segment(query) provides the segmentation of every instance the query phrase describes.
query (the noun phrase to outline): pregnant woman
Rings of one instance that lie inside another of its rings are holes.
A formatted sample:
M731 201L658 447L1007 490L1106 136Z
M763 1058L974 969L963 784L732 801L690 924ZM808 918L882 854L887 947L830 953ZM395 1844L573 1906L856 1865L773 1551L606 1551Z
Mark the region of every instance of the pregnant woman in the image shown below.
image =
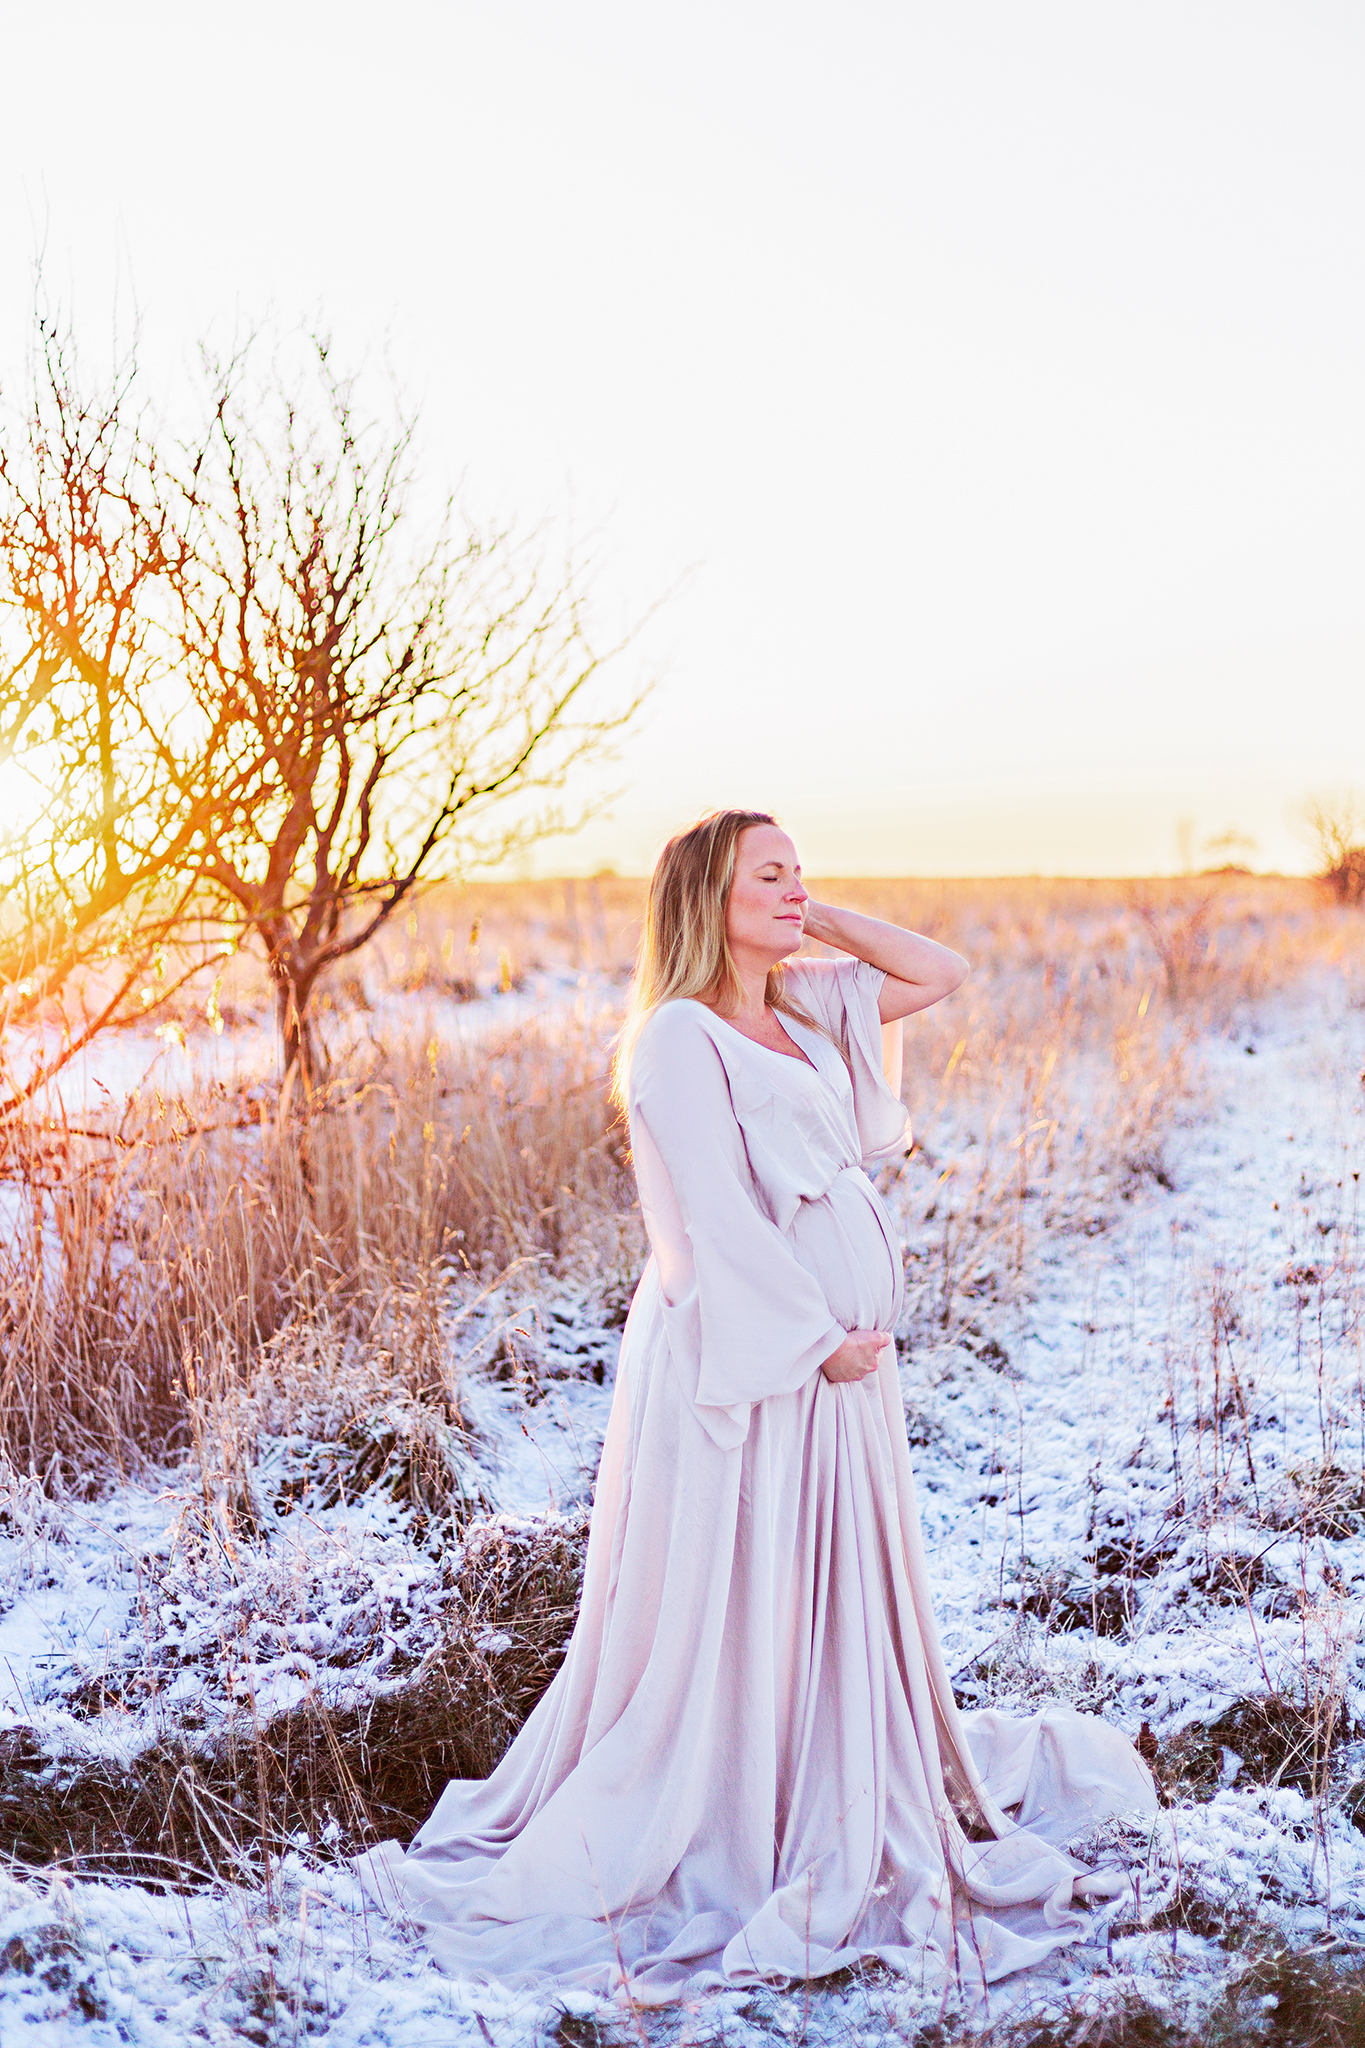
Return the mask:
M936 1633L894 1354L902 1265L890 1219L863 1169L904 1144L905 1109L882 1075L881 1029L951 993L968 970L960 957L925 937L809 899L791 842L767 814L724 810L671 841L655 870L618 1074L652 1254L631 1307L597 1483L580 1615L562 1669L491 1778L451 1783L408 1851L386 1843L358 1866L376 1900L420 1925L439 1962L464 1977L623 1990L645 2004L708 1988L819 1977L872 1956L928 1985L992 1982L1088 1934L1087 1900L1117 1895L1122 1878L1085 1869L1060 1846L1101 1817L1157 1804L1148 1772L1121 1734L1061 1707L1026 1718L957 1711ZM786 965L807 936L846 956Z

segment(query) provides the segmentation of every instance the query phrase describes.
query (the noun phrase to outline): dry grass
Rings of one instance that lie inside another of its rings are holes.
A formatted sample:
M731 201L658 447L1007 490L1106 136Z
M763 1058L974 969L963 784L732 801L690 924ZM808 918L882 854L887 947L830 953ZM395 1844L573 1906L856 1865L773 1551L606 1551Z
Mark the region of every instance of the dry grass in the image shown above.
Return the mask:
M14 1467L78 1489L135 1468L141 1460L232 1435L235 1392L265 1373L276 1390L349 1375L370 1401L381 1386L460 1418L451 1326L473 1283L522 1259L562 1260L589 1239L624 1257L621 1220L632 1204L623 1134L604 1098L607 1030L572 1017L518 1029L462 1054L430 1039L365 1050L301 1120L279 1124L270 1095L144 1101L108 1120L119 1142L36 1130L12 1167L10 1224L0 1241L0 1445Z
M339 979L323 987L318 1000L325 1031L328 1018L378 1007L392 997L417 995L466 1002L482 995L521 988L528 978L546 972L625 978L629 974L639 933L646 885L637 879L606 876L584 880L440 885L427 891L381 932L376 943L351 961ZM217 1005L229 1026L268 1011L270 993L260 961L242 952L227 965L217 983ZM207 991L189 991L177 1012L187 1023L202 1021Z
M1084 1993L1065 2011L1041 2023L1015 2018L986 2031L941 2032L938 2043L922 2036L918 2048L948 2048L949 2041L972 2041L984 2048L1256 2048L1357 2048L1365 2038L1365 1966L1349 1951L1337 1952L1331 1944L1311 1953L1294 1953L1264 1940L1241 1959L1216 1997L1202 2002L1180 1994L1178 1974L1173 1968L1172 1998L1160 2004L1134 1993L1116 1998Z
M378 1694L329 1700L316 1688L297 1706L264 1721L251 1706L200 1737L172 1725L128 1762L74 1740L55 1758L23 1727L0 1733L0 1842L21 1863L191 1883L217 1877L258 1882L291 1848L348 1856L387 1838L410 1839L451 1777L486 1777L543 1692L563 1657L577 1609L587 1522L582 1513L532 1531L496 1519L469 1525L448 1566L449 1589L438 1639L405 1681ZM90 1716L122 1702L96 1688L79 1706Z
M564 1262L591 1243L606 1285L627 1289L642 1249L624 1143L603 1093L611 1014L561 1007L480 1042L428 1023L411 1006L334 1020L334 1074L300 1124L280 1121L268 1082L171 1098L149 1087L74 1131L37 1120L11 1143L0 1244L0 1449L15 1469L76 1490L193 1446L244 1473L250 1461L239 1394L265 1377L277 1398L321 1378L352 1385L354 1414L387 1388L462 1426L453 1326L473 1284L522 1259ZM1164 1133L1187 1102L1192 1039L1264 988L1343 957L1359 922L1306 883L1230 876L1165 884L829 882L819 892L952 940L975 962L964 993L912 1022L906 1033L906 1094L929 1139L916 1164L934 1173L911 1245L912 1330L970 1329L982 1299L1024 1292L1043 1232L1098 1229L1143 1176L1164 1176ZM371 982L429 999L574 966L619 980L629 963L643 892L638 881L496 885L434 893L387 934L365 971ZM257 1014L248 965L218 997L225 1015Z
M1350 957L1357 926L1309 885L1275 879L1213 877L1170 883L840 884L842 900L945 938L969 954L974 972L960 995L908 1024L905 1043L905 1094L925 1139L920 1156L936 1177L911 1246L912 1329L932 1334L971 1323L974 1302L1026 1292L1039 1248L1058 1232L1097 1233L1144 1180L1167 1181L1167 1133L1190 1106L1193 1046L1209 1028L1230 1029L1259 994Z

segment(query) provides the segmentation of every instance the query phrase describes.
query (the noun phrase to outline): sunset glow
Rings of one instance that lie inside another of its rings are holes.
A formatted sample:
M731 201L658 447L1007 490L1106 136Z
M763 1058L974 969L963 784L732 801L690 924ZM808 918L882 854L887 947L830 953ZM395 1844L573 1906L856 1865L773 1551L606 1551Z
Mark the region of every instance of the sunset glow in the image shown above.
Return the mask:
M667 593L639 651L662 679L643 727L599 788L623 792L608 819L536 864L640 871L667 830L713 802L769 802L839 870L1174 870L1232 831L1270 868L1303 863L1292 811L1311 790L1365 779L1365 387L1365 15L1341 5L1286 10L1266 0L1157 0L1140 7L866 4L831 19L805 7L642 11L614 1L404 8L382 30L346 0L323 40L306 14L251 3L225 38L217 13L188 13L168 39L155 9L87 10L63 60L66 145L54 152L42 95L16 101L0 144L10 204L0 242L10 281L7 360L17 362L34 244L98 354L114 303L137 312L171 411L199 334L227 345L261 314L316 315L352 356L385 355L422 408L431 475L480 513L557 517L594 541L604 631ZM288 114L306 74L344 131L375 140L328 163L329 198L302 244L278 196L315 178L312 136ZM9 25L15 75L45 74L53 25L33 9ZM126 113L115 159L103 147L110 93Z

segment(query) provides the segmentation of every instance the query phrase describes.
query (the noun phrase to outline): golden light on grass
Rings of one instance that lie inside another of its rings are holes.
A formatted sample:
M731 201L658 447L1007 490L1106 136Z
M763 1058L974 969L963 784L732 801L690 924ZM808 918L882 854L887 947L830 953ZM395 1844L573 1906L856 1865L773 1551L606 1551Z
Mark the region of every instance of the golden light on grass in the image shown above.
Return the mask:
M434 894L323 1002L333 1065L300 1134L277 1133L259 1056L245 1065L240 1101L219 1084L63 1117L55 1150L48 1103L15 1141L32 1172L15 1190L24 1221L0 1242L6 1369L0 1383L0 1446L23 1467L60 1468L83 1484L93 1470L134 1465L187 1426L181 1357L187 1343L222 1399L246 1397L263 1363L299 1341L386 1349L408 1399L449 1379L438 1359L445 1292L524 1260L608 1262L622 1285L643 1249L623 1145L603 1091L614 1007L629 967L644 884L614 877L589 884L494 884ZM822 883L832 897L944 937L975 962L961 995L912 1022L905 1035L905 1095L939 1184L932 1249L911 1274L914 1310L950 1326L979 1272L992 1266L1023 1290L1048 1229L1077 1227L1124 1188L1161 1173L1164 1134L1188 1095L1199 1033L1267 990L1347 954L1359 922L1305 882L1228 878L1134 889L1118 883ZM443 933L477 926L500 1000L542 969L586 971L582 996L563 991L545 1015L468 1039L450 1033L471 988ZM164 1043L193 1050L252 1020L269 1068L269 993L258 965L240 955L204 989L191 986L161 1028ZM975 1141L957 1154L944 1135L966 1120ZM397 1315L405 1336L380 1340ZM383 1023L373 1009L402 995Z

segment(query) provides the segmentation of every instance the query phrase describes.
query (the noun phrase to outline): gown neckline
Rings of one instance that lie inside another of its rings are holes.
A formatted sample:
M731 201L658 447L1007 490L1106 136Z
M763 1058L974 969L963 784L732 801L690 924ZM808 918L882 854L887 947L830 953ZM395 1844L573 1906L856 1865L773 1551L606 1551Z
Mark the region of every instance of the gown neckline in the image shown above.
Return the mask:
M792 1056L764 1044L739 1030L734 1024L699 999L692 998L696 1003L734 1035L750 1045L776 1058L792 1063ZM805 1065L821 1079L827 1078L810 1053L800 1046L798 1041L793 1038L792 1043L798 1045L799 1059L795 1063ZM791 1037L788 1020L783 1018L782 1029Z

